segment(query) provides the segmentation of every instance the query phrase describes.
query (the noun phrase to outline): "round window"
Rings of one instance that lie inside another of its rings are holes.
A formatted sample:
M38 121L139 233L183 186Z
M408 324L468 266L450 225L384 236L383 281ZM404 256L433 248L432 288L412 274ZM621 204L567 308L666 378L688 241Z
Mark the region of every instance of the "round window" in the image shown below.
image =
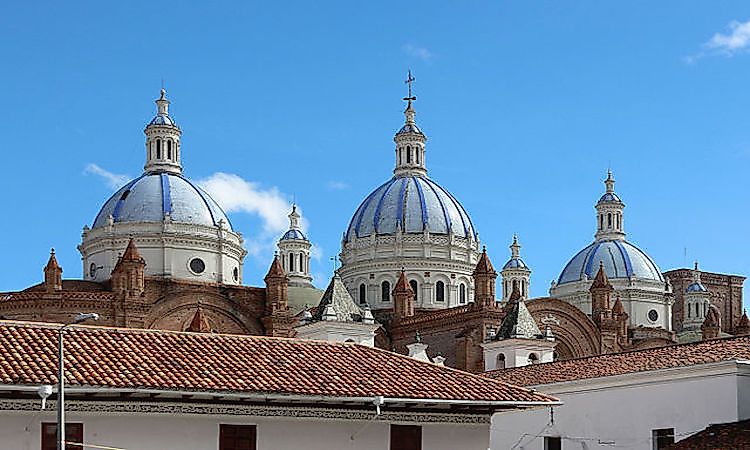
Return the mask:
M238 268L235 267L233 270L233 277L235 281L238 281L239 277L239 273Z
M199 258L195 258L190 261L189 266L190 270L196 274L200 274L204 272L205 270L205 264L203 260Z
M648 319L653 322L657 321L659 317L659 315L657 311L653 309L648 312Z
M89 274L91 278L95 277L97 271L97 267L95 263L92 262L90 265L89 270Z

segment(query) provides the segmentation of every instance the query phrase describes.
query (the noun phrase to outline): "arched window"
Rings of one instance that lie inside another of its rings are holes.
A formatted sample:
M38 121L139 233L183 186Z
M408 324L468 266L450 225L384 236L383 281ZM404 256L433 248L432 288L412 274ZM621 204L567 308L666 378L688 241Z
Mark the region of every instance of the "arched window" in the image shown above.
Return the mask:
M407 146L406 151L406 161L409 165L411 162L411 147L409 146Z
M398 149L398 165L403 164L403 149L404 148L400 147Z
M381 283L381 301L384 302L388 302L390 301L391 289L389 281L386 280Z
M153 159L153 142L149 142L148 149L148 158L149 160Z
M612 226L612 214L610 213L608 213L607 218L608 224L608 228L611 228Z
M498 354L496 360L496 369L504 369L505 367L505 355L501 353L502 354Z
M688 314L688 318L691 318L692 309L689 305L688 303L687 310Z
M617 216L617 227L619 231L622 227L621 222L621 214L618 213Z
M527 291L526 293L527 286L526 282L522 280L521 283L521 294L525 299L527 296Z
M599 229L602 230L603 228L603 223L604 217L601 213L599 216Z
M538 364L539 362L538 356L534 353L530 353L528 357L528 363L531 364Z
M291 272L295 271L295 262L294 260L295 258L293 253L290 253L289 256L289 271Z
M417 146L415 147L415 151L416 163L419 164L420 164L420 150L419 146Z
M172 143L171 139L169 140L167 140L167 159L171 160L172 158Z
M436 286L436 301L439 302L444 302L445 300L445 286L443 282L441 281L437 281Z
M465 284L461 283L459 286L459 303L463 304L466 303L466 288Z
M359 303L361 304L365 304L366 302L366 285L362 282L359 287Z
M416 303L418 299L418 285L417 281L413 280L409 281L410 286L414 294L414 302Z
M707 303L704 303L703 308L704 317L707 313Z
M300 271L304 272L304 268L305 266L304 261L304 257L303 253L300 252L299 257L299 263Z
M161 159L161 140L159 139L157 139L156 144L156 159Z

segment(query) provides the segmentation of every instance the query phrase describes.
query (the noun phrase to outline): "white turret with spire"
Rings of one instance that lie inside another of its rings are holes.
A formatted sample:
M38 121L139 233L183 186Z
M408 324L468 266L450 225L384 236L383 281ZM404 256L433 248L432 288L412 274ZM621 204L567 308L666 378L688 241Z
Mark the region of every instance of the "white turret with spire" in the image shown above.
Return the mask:
M279 252L283 267L288 277L290 286L312 287L312 278L310 274L310 262L311 244L302 231L300 225L300 221L301 217L297 210L296 204L292 204L292 210L288 216L290 223L290 228L280 239L278 243Z
M501 272L502 284L503 300L507 302L515 286L519 291L521 298L526 299L529 294L529 287L531 270L520 257L520 245L518 241L517 235L514 234L512 244L510 245L511 257L505 264Z
M396 145L395 153L396 159L396 166L393 173L397 176L412 175L418 175L427 176L427 171L425 161L425 145L427 138L416 124L415 119L416 113L412 103L417 99L412 93L412 84L415 79L409 70L406 82L408 86L408 96L403 98L407 103L407 107L404 113L406 119L404 124L394 137L394 141Z
M611 240L625 240L623 217L624 204L614 190L615 181L610 170L608 170L607 177L604 182L606 187L606 191L599 200L596 205L597 215L597 231L594 238L598 241Z
M180 158L181 148L180 144L181 130L168 112L170 102L166 98L166 90L162 88L160 94L160 98L155 101L157 105L157 114L150 122L144 131L147 137L146 144L146 163L144 167L144 172L151 173L166 172L179 174L183 172Z
M708 289L701 283L701 274L698 267L698 263L696 260L693 272L693 282L686 288L684 296L682 330L699 330L705 319L710 306L710 295Z

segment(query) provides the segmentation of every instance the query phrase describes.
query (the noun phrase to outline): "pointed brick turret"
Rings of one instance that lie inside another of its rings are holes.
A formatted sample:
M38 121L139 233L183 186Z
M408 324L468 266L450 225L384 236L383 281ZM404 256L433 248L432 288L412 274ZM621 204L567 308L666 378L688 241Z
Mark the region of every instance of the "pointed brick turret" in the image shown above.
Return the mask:
M483 249L473 273L475 288L474 307L480 309L488 309L497 307L495 293L497 273L494 269L486 251L486 246Z
M600 261L599 269L590 288L590 292L596 289L612 289L612 285L609 281L605 271L603 267L603 262Z
M738 323L735 329L735 335L750 335L750 320L745 310Z
M627 324L629 315L625 311L624 306L619 295L618 295L615 302L612 313L613 317L616 322L618 327L617 332L617 339L621 346L627 345L628 341L628 328Z
M123 262L124 261L137 262L143 260L143 259L135 243L133 238L130 238L128 244L124 253L121 258Z
M264 279L266 285L265 316L261 319L266 329L266 334L270 336L277 336L286 337L290 336L292 332L293 318L288 306L288 279L281 264L278 254L276 254L269 269Z
M139 297L143 294L145 287L145 260L140 254L136 246L133 238L131 238L124 253L118 260L111 274L112 291L124 298L135 298Z
M212 330L209 322L207 318L203 312L201 304L199 303L196 311L189 325L185 330L189 332L210 333Z
M625 312L623 304L618 294L613 309L613 314L617 315L621 315L625 314Z
M705 320L701 326L702 336L704 340L710 339L714 339L719 337L720 329L720 318L718 310L714 307L710 306L707 311Z
M394 320L397 322L404 318L414 316L414 293L406 278L404 269L402 269L393 291L394 301Z
M614 290L605 272L602 261L600 264L599 269L589 290L591 295L592 305L592 318L599 327L603 318L608 317L611 313L611 295Z
M56 260L54 247L51 251L49 259L47 264L44 268L44 284L47 291L50 292L58 291L62 290L62 282L61 277L63 271Z

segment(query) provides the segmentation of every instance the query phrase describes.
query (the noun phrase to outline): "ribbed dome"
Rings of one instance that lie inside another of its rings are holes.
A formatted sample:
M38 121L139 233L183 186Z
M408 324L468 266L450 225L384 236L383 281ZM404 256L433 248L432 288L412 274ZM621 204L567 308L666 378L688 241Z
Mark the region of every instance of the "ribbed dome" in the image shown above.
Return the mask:
M149 125L162 125L177 126L176 122L169 115L163 114L158 114L150 121Z
M527 268L526 264L525 263L522 259L518 258L512 258L503 266L503 270L508 269L523 269Z
M476 240L476 234L468 214L456 199L447 191L427 177L415 175L394 177L371 193L358 208L351 221L346 236L347 242L354 237L360 238L372 235L384 235L395 234L398 228L405 233L422 233L426 229L435 234L448 234L448 230L461 237L470 237Z
M307 239L303 233L299 230L295 229L290 229L279 239L282 240L307 240Z
M594 242L575 255L565 267L558 280L558 285L561 284L580 281L585 276L591 279L595 276L601 260L608 278L612 279L636 277L640 279L659 281L664 282L661 272L654 262L642 251L633 245L623 240L605 240Z
M195 224L209 226L217 226L222 219L225 226L231 230L231 223L225 214L215 201L205 192L180 175L172 173L148 173L131 181L114 194L104 205L95 220L92 228L99 228L107 225L109 215L113 217L115 223L130 222L162 222L167 212L173 222Z

